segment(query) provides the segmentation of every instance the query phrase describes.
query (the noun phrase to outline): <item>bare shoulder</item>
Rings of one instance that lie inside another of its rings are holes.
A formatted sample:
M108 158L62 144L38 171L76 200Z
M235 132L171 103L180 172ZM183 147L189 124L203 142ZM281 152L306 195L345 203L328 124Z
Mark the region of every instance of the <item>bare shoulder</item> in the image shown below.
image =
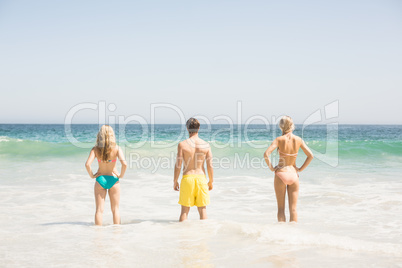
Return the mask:
M199 138L197 141L197 146L200 147L204 149L208 149L210 148L210 144L204 140Z
M272 144L275 145L283 144L284 140L284 137L283 136L279 136L274 139L276 140L273 140Z
M178 148L184 147L182 146L185 144L186 140L182 141L178 143Z
M198 142L201 144L205 144L209 145L210 144L206 141L200 138L198 138Z
M297 143L298 144L302 145L303 143L303 139L301 137L294 135L295 140Z
M298 136L294 135L295 139L298 141L302 141L302 138Z
M179 142L178 146L178 150L179 149L187 148L189 145L189 139L186 139L186 140Z
M284 136L281 135L281 136L276 137L274 141L272 142L275 142L276 140L276 142L284 140Z

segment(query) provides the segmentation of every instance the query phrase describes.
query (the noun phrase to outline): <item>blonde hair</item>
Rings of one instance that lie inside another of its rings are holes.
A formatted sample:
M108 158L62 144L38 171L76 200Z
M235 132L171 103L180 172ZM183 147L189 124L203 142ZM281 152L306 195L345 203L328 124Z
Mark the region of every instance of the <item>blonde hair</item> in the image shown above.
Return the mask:
M97 135L97 139L96 143L95 148L98 154L98 158L102 161L109 161L112 149L112 148L116 147L116 144L115 135L112 127L108 125L103 125L99 131Z
M295 126L291 117L289 116L283 116L280 121L279 124L279 126L282 131L282 135L290 132L294 130L295 128Z

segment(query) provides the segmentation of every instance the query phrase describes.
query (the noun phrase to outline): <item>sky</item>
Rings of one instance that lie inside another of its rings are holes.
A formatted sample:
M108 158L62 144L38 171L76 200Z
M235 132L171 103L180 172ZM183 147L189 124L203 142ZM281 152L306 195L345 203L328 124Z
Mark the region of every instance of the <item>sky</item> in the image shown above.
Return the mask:
M320 123L335 122L342 124L402 124L402 1L395 0L281 1L257 0L237 1L152 0L146 1L30 1L14 1L0 0L0 123L65 123L69 117L70 123L98 123L102 113L112 120L141 121L157 123L181 123L180 118L195 116L213 123L224 123L228 120L259 123L265 120L272 122L282 115L290 115L298 125L305 122L318 112L322 115ZM335 116L327 120L324 111L329 104Z

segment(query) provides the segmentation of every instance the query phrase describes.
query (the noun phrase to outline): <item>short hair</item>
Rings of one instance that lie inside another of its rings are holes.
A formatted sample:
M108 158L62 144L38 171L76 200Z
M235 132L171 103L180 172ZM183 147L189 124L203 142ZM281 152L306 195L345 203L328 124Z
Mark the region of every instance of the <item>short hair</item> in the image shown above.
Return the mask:
M186 123L187 128L189 133L197 133L199 131L200 125L199 121L198 120L194 118L190 118Z

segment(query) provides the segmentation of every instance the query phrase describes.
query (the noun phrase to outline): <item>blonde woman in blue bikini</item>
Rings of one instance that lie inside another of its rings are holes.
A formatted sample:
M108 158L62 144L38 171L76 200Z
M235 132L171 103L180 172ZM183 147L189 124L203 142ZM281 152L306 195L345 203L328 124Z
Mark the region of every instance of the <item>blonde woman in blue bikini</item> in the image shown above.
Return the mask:
M274 185L277 200L278 210L277 218L279 222L286 222L285 209L285 203L286 191L288 194L289 207L290 215L290 222L297 222L297 202L299 190L299 175L298 173L302 171L309 165L313 158L312 152L301 138L293 134L295 127L292 119L288 116L284 116L280 121L279 126L282 131L282 136L276 138L268 148L264 154L265 160L270 170L275 172ZM296 158L300 147L307 157L303 165L299 168L296 167ZM279 155L279 161L277 166L273 167L270 160L269 155L277 148Z
M85 166L91 178L96 178L94 189L96 205L95 221L95 225L102 225L102 216L104 209L104 205L107 192L109 193L111 208L113 215L113 224L120 224L119 202L120 200L120 186L119 179L124 177L127 166L122 149L116 145L115 136L113 128L108 125L103 125L98 133L95 147L93 147L87 160ZM91 169L91 165L95 158L97 158L99 166L98 170L94 175ZM117 173L116 166L117 157L120 161L122 166L120 174Z

